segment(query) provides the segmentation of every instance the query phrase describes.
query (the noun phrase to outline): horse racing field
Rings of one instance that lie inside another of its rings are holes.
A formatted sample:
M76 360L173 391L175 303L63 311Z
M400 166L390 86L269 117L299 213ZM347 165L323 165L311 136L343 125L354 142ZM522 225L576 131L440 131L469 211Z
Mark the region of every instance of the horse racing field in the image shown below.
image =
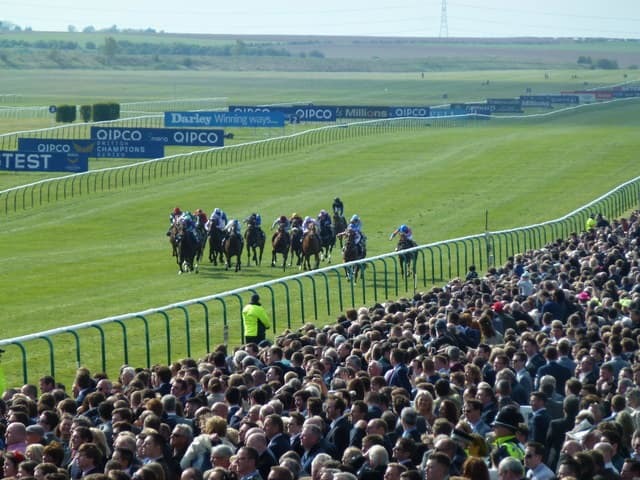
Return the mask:
M391 251L395 245L387 237L401 222L410 225L419 244L483 232L487 211L490 230L521 226L559 217L638 175L637 153L640 149L640 101L627 101L592 106L536 119L494 119L474 126L455 128L431 128L405 133L382 134L300 150L286 155L246 161L186 176L177 176L120 191L90 195L5 215L0 233L0 289L3 309L0 324L5 338L156 307L253 284L283 276L282 270L270 268L271 249L268 240L261 266L244 266L239 274L203 263L198 274L178 275L166 235L169 211L176 205L189 210L223 208L231 218L244 218L256 210L263 216L266 233L276 215L294 213L316 216L321 208L329 209L335 195L345 202L345 215L360 214L368 241L369 256ZM356 78L336 96L336 103L379 105L381 84ZM540 73L514 81L523 72L504 72L506 91L500 91L500 81L493 81L487 96L512 96L534 82ZM419 104L424 83L394 79L399 99L387 95L385 104ZM466 73L451 80L462 93L465 80L472 91L487 74ZM297 93L314 98L329 99L332 82L327 79L317 91L311 81L308 90ZM27 176L0 173L2 188L30 181ZM10 380L12 358L3 359ZM257 101L255 92L236 103ZM340 263L340 251L333 252L333 263ZM273 100L273 89L264 92L267 101ZM42 355L42 373L46 372L46 355ZM4 125L2 131L11 131L11 125ZM71 372L60 377L68 380Z

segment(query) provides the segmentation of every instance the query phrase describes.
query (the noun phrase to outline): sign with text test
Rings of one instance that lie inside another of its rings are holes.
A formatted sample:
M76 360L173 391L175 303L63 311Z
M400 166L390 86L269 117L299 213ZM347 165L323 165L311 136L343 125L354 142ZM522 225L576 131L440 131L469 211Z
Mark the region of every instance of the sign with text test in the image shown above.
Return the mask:
M74 173L88 171L88 161L87 157L70 156L66 153L56 152L45 153L41 152L0 151L0 170L42 172L46 171L67 172Z

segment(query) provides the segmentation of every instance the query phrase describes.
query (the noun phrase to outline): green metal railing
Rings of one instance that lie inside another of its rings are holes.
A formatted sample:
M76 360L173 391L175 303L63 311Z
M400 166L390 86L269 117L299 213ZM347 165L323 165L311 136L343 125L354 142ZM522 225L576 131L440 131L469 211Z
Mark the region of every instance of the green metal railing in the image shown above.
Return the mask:
M272 332L280 333L308 322L332 323L345 309L387 301L464 275L472 263L481 271L493 265L500 265L516 254L541 247L560 238L566 238L573 232L581 232L590 213L599 212L610 218L619 217L637 207L640 196L640 177L621 185L590 203L556 220L514 229L479 234L420 246L401 252L396 252L298 274L218 294L139 312L116 316L0 341L0 346L8 351L6 356L16 359L6 373L10 381L28 383L36 374L67 375L80 365L103 371L116 371L122 363L150 366L156 363L168 363L186 356L203 356L219 343L232 346L241 344L243 337L241 312L250 293L259 293L272 321ZM416 254L413 275L402 274L399 255L411 252ZM347 270L357 265L364 268L358 280L346 275ZM46 364L46 371L32 364Z
M242 162L247 159L254 159L290 153L313 146L354 138L403 131L411 131L428 127L438 127L447 128L475 123L476 115L469 115L455 118L396 118L326 126L282 136L257 141L169 156L163 158L141 161L131 165L102 169L51 178L0 191L0 213L9 214L76 197L109 191L116 191L135 185L143 185L164 178ZM58 127L27 132L18 132L0 136L0 150L16 149L18 136L57 139L74 138L78 139L89 138L90 128L93 124L75 124L64 128ZM136 127L162 127L163 115L123 119L111 122L101 122L100 125Z

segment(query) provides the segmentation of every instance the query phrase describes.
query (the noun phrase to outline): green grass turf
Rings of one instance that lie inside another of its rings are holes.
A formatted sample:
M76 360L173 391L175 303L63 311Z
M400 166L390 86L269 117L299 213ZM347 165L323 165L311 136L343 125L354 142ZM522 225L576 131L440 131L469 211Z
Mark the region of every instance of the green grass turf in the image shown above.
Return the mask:
M0 234L0 289L3 299L2 328L9 337L169 304L281 277L282 272L270 268L264 258L262 267L246 267L239 275L206 265L200 274L178 277L165 234L169 210L176 204L188 209L222 207L233 217L243 217L258 209L268 225L276 215L293 213L316 215L321 208L328 208L337 194L345 201L347 215L356 212L362 216L371 256L394 249L387 236L400 222L411 225L420 244L482 232L487 209L490 229L495 230L529 224L557 217L584 204L637 174L638 128L638 101L592 108L536 121L492 121L481 127L435 129L371 137L312 148L279 157L263 158L113 193L96 194L7 216ZM43 373L48 360L46 354L39 359ZM16 359L5 359L8 369Z

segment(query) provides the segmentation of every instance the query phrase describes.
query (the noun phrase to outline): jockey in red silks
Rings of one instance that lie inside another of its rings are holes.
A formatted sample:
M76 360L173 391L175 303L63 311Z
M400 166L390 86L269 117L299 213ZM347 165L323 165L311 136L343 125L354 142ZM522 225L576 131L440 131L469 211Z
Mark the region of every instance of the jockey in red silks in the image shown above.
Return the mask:
M170 236L170 231L173 226L178 220L182 214L182 212L180 208L179 207L175 207L169 215L170 223L168 231L166 233L167 236Z

